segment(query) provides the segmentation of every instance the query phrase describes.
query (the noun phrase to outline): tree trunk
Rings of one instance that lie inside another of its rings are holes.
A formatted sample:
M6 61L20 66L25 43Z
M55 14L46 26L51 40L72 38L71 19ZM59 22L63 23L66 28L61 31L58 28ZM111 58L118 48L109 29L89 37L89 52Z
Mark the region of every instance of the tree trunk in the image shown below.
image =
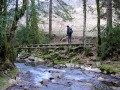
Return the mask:
M83 0L83 10L84 16L83 29L83 42L85 48L86 36L85 34L86 30L86 0Z
M5 61L6 59L7 47L7 43L6 30L6 22L7 18L6 20L7 16L7 0L2 1L2 0L0 2L0 15L1 21L1 25L0 30L1 28L0 32L0 36L1 34L0 39L1 43L0 44L0 50L1 50L0 54L2 54L3 55L2 58L3 56L2 60ZM1 55L0 56L1 58Z
M16 0L16 2L15 13L14 18L11 29L10 30L10 35L8 41L8 47L9 45L8 49L10 58L9 58L12 63L14 63L15 56L14 49L14 45L13 38L14 40L15 31L17 28L17 24L20 18L24 15L26 8L27 4L27 0L23 0L23 3L21 9L18 9L18 0Z
M52 0L50 0L49 5L49 35L51 38L52 32Z
M8 68L11 69L14 67L14 59L15 61L14 53L14 49L13 45L14 47L13 38L15 34L15 31L17 27L17 23L20 18L24 15L26 8L27 2L26 4L27 0L23 0L23 4L21 9L18 10L18 0L16 0L16 2L15 13L14 18L11 29L10 30L10 36L9 34L8 39L6 33L7 29L6 31L7 27L6 28L7 24L7 0L1 1L3 0L0 0L0 15L2 18L2 24L1 22L2 27L0 27L0 29L3 29L1 30L0 31L0 35L1 33L0 38L0 42L1 40L0 47L0 66L3 70L7 70ZM1 59L2 61L2 66L1 63Z
M0 10L1 14L0 12L1 20L2 24L1 22L2 27L1 25L0 30L1 28L0 33L0 42L1 40L0 47L0 66L1 70L4 70L2 71L9 69L7 68L12 69L14 66L15 65L10 62L9 46L9 45L7 41L7 34L6 36L7 26L6 28L7 24L7 0L3 0L5 1L0 1L2 2L0 8Z
M107 0L107 34L108 36L111 31L112 29L112 0Z
M98 35L98 49L97 54L98 52L98 56L100 56L100 51L101 41L101 37L100 24L100 0L96 0L97 13L97 23Z
M3 4L3 0L0 0L0 15L2 15Z
M28 29L29 25L29 6L27 5L29 5L29 1L27 2L28 4L27 4L26 15L26 26Z

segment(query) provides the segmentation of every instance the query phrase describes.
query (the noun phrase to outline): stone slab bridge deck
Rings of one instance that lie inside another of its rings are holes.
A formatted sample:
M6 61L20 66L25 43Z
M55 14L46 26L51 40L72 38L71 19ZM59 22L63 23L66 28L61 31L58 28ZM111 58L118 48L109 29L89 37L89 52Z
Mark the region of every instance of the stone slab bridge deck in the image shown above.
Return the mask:
M39 49L46 48L51 49L49 48L53 49L52 48L62 47L71 46L82 47L80 48L84 47L84 44L32 44L28 45L21 45L18 47L16 48L20 50L23 49ZM90 48L95 46L95 44L91 43L87 43L86 42L85 47L89 47Z

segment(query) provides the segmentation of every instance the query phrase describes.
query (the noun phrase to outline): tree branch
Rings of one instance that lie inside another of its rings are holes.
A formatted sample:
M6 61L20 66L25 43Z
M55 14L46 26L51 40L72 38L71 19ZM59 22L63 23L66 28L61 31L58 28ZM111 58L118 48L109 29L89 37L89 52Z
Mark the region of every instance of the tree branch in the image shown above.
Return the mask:
M18 0L16 0L16 2L15 13L14 18L11 29L10 30L10 39L9 37L10 41L13 37L15 33L15 31L17 28L17 24L19 19L24 15L27 5L27 0L23 0L23 4L21 8L21 9L18 10Z
M72 18L70 14L65 8L59 0L57 0L61 6L62 6L65 11L69 16L71 18Z

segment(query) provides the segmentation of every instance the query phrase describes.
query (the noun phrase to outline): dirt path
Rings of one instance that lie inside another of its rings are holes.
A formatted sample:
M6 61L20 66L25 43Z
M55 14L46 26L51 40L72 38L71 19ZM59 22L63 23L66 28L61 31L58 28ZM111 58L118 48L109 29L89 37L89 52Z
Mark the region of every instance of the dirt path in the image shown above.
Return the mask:
M64 44L68 43L67 40L67 36L56 36L54 35L52 40L51 43L51 44L56 43L66 43ZM72 38L72 43L75 44L82 44L82 37L78 37L74 36ZM86 37L86 43L96 43L96 37Z

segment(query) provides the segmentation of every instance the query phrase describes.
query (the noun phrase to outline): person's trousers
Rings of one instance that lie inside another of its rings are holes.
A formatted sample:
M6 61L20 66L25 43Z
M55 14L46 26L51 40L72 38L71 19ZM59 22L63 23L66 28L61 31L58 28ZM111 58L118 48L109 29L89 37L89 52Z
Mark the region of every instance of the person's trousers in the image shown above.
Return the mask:
M68 35L68 43L71 43L72 35Z

